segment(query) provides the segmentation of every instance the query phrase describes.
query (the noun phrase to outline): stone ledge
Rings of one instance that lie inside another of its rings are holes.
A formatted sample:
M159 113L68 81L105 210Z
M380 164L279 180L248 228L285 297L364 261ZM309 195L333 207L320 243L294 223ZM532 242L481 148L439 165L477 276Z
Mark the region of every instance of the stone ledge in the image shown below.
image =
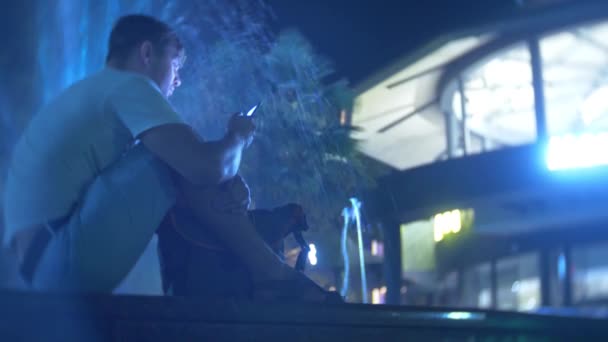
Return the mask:
M0 293L0 341L199 341L272 341L279 340L302 341L379 341L403 340L420 341L466 340L482 338L522 338L526 341L539 339L543 341L608 340L606 321L600 320L485 311L453 311L441 309L423 309L407 307L356 305L312 305L217 302L210 303L195 299L174 297L116 296L91 295L79 296L56 294L40 294L6 291Z

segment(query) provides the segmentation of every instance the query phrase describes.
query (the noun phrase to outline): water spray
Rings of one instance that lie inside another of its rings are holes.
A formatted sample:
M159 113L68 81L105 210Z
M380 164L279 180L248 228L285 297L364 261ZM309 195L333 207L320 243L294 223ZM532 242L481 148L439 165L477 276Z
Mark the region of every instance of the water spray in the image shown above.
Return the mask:
M358 199L354 198L350 198L351 206L350 208L346 207L343 211L344 223L342 234L342 251L344 259L345 268L343 285L341 291L341 295L345 297L348 287L349 271L349 260L347 248L347 232L350 221L356 223L358 246L361 279L362 299L363 303L367 304L368 302L367 280L365 267L365 263L361 223L361 218L360 211L361 203Z
M347 248L347 232L351 217L349 210L349 208L344 208L342 214L344 222L343 227L341 238L341 248L344 261L344 273L342 287L340 293L343 298L345 298L347 293L349 283L350 273L350 261Z

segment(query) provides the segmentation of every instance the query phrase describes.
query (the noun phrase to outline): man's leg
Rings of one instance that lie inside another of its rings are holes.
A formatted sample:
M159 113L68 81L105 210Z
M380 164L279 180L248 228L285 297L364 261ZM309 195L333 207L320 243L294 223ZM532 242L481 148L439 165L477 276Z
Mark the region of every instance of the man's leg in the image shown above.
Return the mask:
M271 249L256 230L247 213L247 208L241 205L241 196L235 196L229 192L224 192L195 186L178 178L179 182L178 187L182 193L185 204L189 208L196 219L211 230L244 264L248 269L252 278L255 298L274 300L287 293L302 300L317 301L326 301L329 294L301 273L296 271L283 262ZM230 203L234 196L238 198L234 206Z
M290 271L289 267L283 263L280 259L264 241L255 229L247 214L247 207L242 205L241 198L233 200L231 192L226 189L220 189L216 187L208 187L196 186L178 177L178 188L182 196L183 203L178 205L187 207L198 221L213 232L232 252L240 258L250 271L254 281L262 281L285 278Z
M129 272L144 250L164 216L175 201L175 190L169 168L140 145L130 151L114 165L103 171L90 185L66 226L61 228L49 244L38 265L34 277L33 284L35 288L53 290L69 290L91 292L111 292Z

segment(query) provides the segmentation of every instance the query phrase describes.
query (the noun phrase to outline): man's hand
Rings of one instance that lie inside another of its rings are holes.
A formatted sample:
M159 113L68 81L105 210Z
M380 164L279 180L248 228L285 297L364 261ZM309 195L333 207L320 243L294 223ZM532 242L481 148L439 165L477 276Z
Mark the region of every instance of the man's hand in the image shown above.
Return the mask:
M214 202L214 207L222 211L228 211L232 212L239 211L246 211L249 207L251 200L249 187L240 175L237 175L233 178L222 185L216 199Z
M147 149L175 170L188 181L196 185L216 186L231 179L237 174L240 164L243 149L251 142L255 128L250 118L234 116L230 121L228 134L223 138L216 141L206 142L189 126L185 124L168 124L155 127L144 132L138 137Z
M247 148L251 143L252 143L256 127L253 121L253 118L245 116L240 113L235 113L231 118L228 124L228 134L233 135L242 140Z

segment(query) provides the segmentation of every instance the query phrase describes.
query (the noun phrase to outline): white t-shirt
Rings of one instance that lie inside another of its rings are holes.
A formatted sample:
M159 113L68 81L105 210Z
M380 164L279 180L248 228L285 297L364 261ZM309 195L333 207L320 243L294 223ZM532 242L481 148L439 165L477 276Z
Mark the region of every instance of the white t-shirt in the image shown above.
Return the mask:
M9 245L18 231L63 217L69 213L86 188L100 172L117 160L141 133L151 128L170 123L184 123L181 118L163 96L154 82L142 75L106 68L98 73L76 83L61 94L32 119L14 149L6 183L4 202L5 227L4 244Z

